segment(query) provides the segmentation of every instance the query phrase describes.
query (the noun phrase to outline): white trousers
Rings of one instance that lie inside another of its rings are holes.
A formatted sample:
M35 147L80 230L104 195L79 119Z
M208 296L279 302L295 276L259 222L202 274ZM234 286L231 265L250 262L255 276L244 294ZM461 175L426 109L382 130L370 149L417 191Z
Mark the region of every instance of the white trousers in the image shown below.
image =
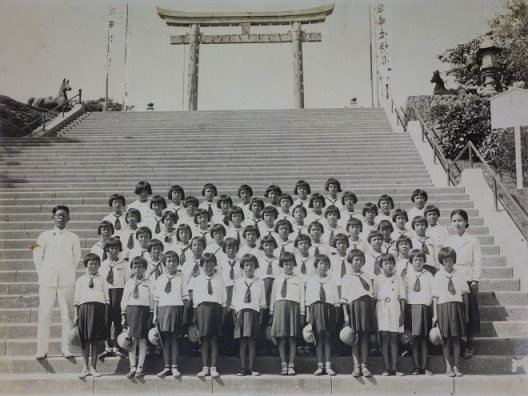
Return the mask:
M56 301L58 298L62 324L62 334L61 349L63 354L70 354L71 350L68 340L69 332L72 326L73 312L74 287L59 288L43 286L39 286L39 312L37 338L37 355L41 356L47 354L49 349L50 333L50 328L52 313Z

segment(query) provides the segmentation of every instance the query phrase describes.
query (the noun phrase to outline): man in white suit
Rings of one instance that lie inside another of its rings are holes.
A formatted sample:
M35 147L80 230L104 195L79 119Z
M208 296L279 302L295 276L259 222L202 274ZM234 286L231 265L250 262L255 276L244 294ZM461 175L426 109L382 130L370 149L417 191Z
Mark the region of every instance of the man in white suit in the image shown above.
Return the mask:
M67 358L73 357L68 340L68 335L72 325L74 288L76 279L75 270L81 257L80 241L77 235L65 229L69 219L69 207L58 204L52 211L52 216L55 226L52 230L46 231L40 234L32 248L34 261L38 275L39 295L39 316L37 338L37 353L36 358L40 360L46 358L49 347L51 315L57 299L58 299L62 323L62 338L61 347L63 355Z

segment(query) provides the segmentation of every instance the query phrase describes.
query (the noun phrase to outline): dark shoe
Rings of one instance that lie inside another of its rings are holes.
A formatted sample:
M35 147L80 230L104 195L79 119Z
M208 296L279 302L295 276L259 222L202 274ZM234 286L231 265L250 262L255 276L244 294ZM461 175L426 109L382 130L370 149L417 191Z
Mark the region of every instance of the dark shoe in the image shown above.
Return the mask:
M241 368L238 373L237 375L240 376L245 376L246 374L246 369L242 368Z
M113 352L112 351L104 350L103 352L98 355L98 359L102 361L104 361L105 358L113 356Z

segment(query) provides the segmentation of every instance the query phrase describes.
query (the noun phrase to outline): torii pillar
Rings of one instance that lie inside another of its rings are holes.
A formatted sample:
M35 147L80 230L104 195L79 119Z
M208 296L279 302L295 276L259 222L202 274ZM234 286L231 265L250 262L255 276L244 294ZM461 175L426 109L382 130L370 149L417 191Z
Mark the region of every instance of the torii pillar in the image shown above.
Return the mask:
M171 44L190 44L190 51L188 69L188 110L198 110L198 88L199 50L200 44L232 44L255 43L282 43L291 42L293 47L294 91L294 108L304 108L304 94L302 42L321 42L321 33L307 33L302 30L302 23L315 23L324 22L327 16L333 12L334 4L326 5L303 10L274 12L205 13L196 13L167 10L157 7L158 15L165 20L168 26L183 26L190 27L190 33L186 35L171 35ZM287 33L261 34L250 34L250 25L290 25L293 29ZM201 35L200 30L201 26L211 27L228 26L239 25L241 29L241 34L217 35Z

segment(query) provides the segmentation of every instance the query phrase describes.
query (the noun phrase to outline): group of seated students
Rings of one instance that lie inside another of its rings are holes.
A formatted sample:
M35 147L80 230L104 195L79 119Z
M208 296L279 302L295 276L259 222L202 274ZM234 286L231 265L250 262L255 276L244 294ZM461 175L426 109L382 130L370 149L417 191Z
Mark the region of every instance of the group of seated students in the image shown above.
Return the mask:
M443 350L449 376L461 375L458 365L462 338L466 338L464 356L471 357L473 334L479 330L478 306L476 302L481 266L480 245L475 237L467 235L468 214L459 208L451 214L454 236L438 222L440 211L435 205L427 205L428 193L418 188L410 194L414 207L408 211L396 208L390 195L381 195L376 203L365 203L360 212L356 211L357 197L351 190L343 192L339 180L330 177L324 185L325 194L312 193L308 181L300 180L294 185L292 197L276 185L270 185L262 197L254 196L250 185L240 185L235 203L229 195L219 195L215 184L204 184L201 202L178 185L170 187L167 200L161 195L153 195L151 185L145 181L138 182L135 193L139 198L127 206L124 195L113 194L108 201L111 211L98 225L99 239L84 260L88 277L102 277L103 302L109 305L102 319L88 318L101 327L96 337L105 340L106 348L101 357L116 355L124 356L109 334L113 324L116 337L125 328L133 340L128 377L142 377L149 333L154 326L160 335L165 367L157 376L181 376L178 368L179 338L192 329L200 338L203 368L197 375L217 377L218 337L229 344L238 339L241 367L238 375L260 375L254 368L257 341L268 331L269 338L277 344L281 361L281 375L294 375L298 340L308 331L315 345L318 363L314 375L336 375L331 363L332 347L350 331L354 376L372 376L367 363L372 334L378 337L385 368L381 375L403 375L396 367L398 352L398 334L409 332L415 366L412 375L433 374L428 366L428 336L432 327L439 326L444 342ZM92 343L92 356L97 355L97 343ZM84 319L76 316L76 323ZM87 366L83 373L89 375Z

